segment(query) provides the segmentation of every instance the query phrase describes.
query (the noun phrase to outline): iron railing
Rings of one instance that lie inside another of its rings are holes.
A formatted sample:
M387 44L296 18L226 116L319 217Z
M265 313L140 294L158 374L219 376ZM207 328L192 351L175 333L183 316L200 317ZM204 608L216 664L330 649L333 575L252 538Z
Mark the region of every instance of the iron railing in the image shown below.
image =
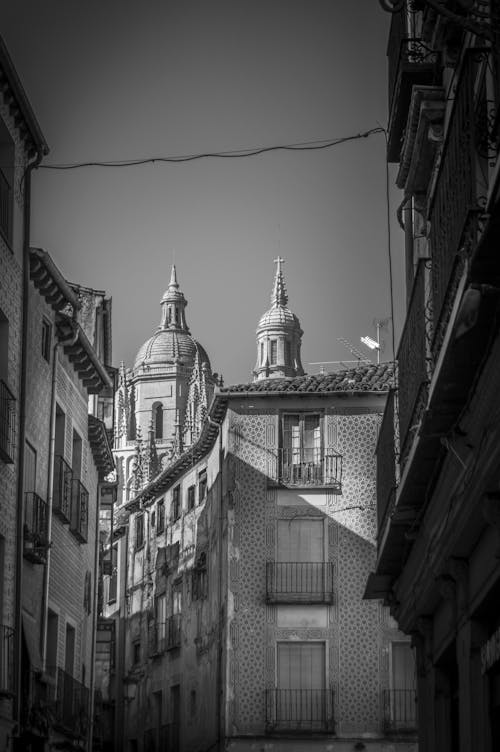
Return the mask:
M406 457L425 405L428 392L427 347L425 293L425 274L426 270L425 261L421 261L418 267L408 308L397 356L398 364L398 384L399 424L401 448L400 460L403 464Z
M332 449L296 447L298 448L283 448L278 450L278 481L286 485L301 486L320 486L327 485L335 488L340 492L342 480L342 456Z
M0 625L0 696L5 695L10 696L14 694L14 630L11 626Z
M80 543L86 543L88 538L88 514L89 494L79 479L72 479L71 510L70 530Z
M23 548L24 556L35 563L44 563L46 559L46 554L48 546L48 507L46 502L37 494L33 492L25 492Z
M473 254L477 243L479 227L478 222L481 210L478 200L476 172L476 145L478 136L474 104L474 77L478 53L471 49L465 56L456 89L456 93L445 142L442 152L435 188L429 207L428 216L430 223L429 235L432 263L432 296L434 327L432 348L435 359L440 348L465 259Z
M150 656L159 655L166 651L167 645L167 622L155 622L150 625Z
M377 463L377 519L379 535L382 530L387 512L395 495L396 485L396 453L394 424L395 414L395 391L391 390L388 394L384 414L380 428L376 451Z
M54 724L62 728L77 737L85 737L88 730L89 720L89 689L67 672L58 667L55 673L57 683L53 689L53 700Z
M8 181L0 168L0 231L6 241L10 243L11 236L12 216L12 190Z
M395 689L391 690L383 690L383 709L384 729L386 733L416 732L417 728L417 699L415 690L407 689Z
M15 431L15 398L4 381L0 379L0 458L7 463L12 463L14 459Z
M56 455L54 459L54 480L53 503L53 511L65 522L70 522L71 514L72 478L72 469L62 456Z
M268 731L299 732L334 732L335 728L334 715L334 695L333 690L327 689L268 689L266 693L266 722Z
M333 562L266 562L266 589L268 602L291 603L295 602L312 603L333 603Z
M167 628L167 642L166 649L168 650L180 647L181 645L181 625L182 623L181 614L176 614L169 617L166 624Z

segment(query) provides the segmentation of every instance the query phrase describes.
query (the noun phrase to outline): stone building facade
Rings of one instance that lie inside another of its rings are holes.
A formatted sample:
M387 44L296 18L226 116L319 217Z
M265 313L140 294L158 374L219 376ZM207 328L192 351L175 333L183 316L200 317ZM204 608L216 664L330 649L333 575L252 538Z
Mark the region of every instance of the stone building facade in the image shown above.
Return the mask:
M415 691L413 657L408 638L402 635L385 607L361 600L367 575L374 565L376 524L374 451L386 397L394 378L390 365L366 366L336 374L306 377L292 349L282 348L281 366L290 370L265 379L257 372L255 382L217 389L198 441L154 477L116 515L113 537L120 550L119 585L113 590L116 632L114 700L116 748L148 752L165 748L197 752L219 749L247 750L264 747L269 750L328 749L415 750ZM278 310L269 323L268 340L288 335L289 321ZM264 363L260 352L265 333L259 325L257 363ZM285 288L279 262L273 289ZM292 313L298 349L302 332L297 318ZM277 308L288 304L282 295L272 299Z
M44 750L53 746L87 749L98 722L94 712L94 671L99 549L99 511L101 486L114 467L111 445L105 425L91 410L97 404L113 404L113 372L110 366L110 302L103 294L68 284L47 253L33 248L30 252L30 280L28 307L26 422L24 446L22 568L19 574L22 612L21 677L20 686L21 704L17 748L24 750ZM89 325L89 309L93 309L93 325Z
M500 266L498 260L500 216L499 146L500 122L500 3L496 1L455 5L420 2L399 2L392 17L388 49L390 94L389 101L388 160L398 165L397 184L405 193L399 216L404 225L407 286L407 313L397 356L399 383L388 399L377 450L378 474L378 552L376 566L367 586L367 597L384 599L403 631L411 636L417 652L419 699L419 747L423 752L488 751L500 749L500 571L499 564L500 496L500 450L498 385L500 372Z
M48 149L4 44L0 37L0 308L0 749L8 748L20 713L19 698L20 611L19 570L22 565L18 542L22 532L21 506L23 459L21 449L24 431L23 406L26 384L26 367L23 337L26 332L27 254L29 239L30 174L33 166L47 153Z

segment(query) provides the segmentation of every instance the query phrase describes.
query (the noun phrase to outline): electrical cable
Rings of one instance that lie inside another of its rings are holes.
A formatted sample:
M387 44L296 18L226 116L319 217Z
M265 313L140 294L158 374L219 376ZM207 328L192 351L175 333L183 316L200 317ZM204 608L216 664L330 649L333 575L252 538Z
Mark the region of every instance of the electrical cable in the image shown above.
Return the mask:
M365 138L378 133L385 133L385 129L380 126L372 129L348 136L334 139L327 139L275 145L266 147L256 147L245 149L228 150L217 152L205 152L174 156L162 156L125 160L110 160L52 164L41 164L38 169L55 170L69 170L87 167L130 167L148 164L165 163L181 163L210 158L235 159L256 156L266 153L278 151L313 151L327 149L348 142Z

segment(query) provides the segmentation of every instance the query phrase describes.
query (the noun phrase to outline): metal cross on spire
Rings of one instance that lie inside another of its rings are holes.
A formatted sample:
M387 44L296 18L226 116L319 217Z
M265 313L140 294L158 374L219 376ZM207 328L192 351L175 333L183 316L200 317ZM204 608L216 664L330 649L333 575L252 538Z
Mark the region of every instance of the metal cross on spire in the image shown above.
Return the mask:
M271 299L273 306L286 306L288 299L285 285L282 273L281 265L285 260L279 255L274 261L277 265L273 289Z

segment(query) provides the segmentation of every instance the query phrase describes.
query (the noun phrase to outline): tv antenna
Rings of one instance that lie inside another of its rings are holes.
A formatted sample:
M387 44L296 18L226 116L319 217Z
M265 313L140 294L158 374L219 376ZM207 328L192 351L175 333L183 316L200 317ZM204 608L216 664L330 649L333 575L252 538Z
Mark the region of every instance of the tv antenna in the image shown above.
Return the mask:
M380 332L382 329L386 329L390 320L390 316L384 319L373 319L373 325L376 330L376 340L368 336L364 336L360 337L360 341L371 350L375 350L377 354L377 364L380 364L380 354L383 348L383 343L380 339Z
M341 342L357 360L356 362L363 364L368 364L372 361L368 358L349 341L342 337L338 337L337 341Z

